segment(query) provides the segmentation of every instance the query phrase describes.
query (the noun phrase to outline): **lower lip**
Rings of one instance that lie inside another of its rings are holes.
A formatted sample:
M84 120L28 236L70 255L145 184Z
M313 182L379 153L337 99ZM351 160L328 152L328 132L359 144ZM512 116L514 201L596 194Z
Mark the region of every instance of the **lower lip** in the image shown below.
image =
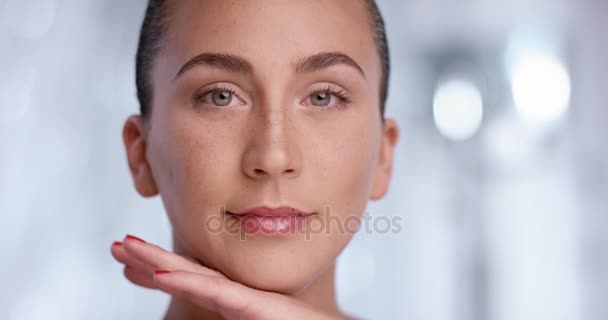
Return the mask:
M306 221L313 214L299 215L271 216L241 215L229 214L228 216L238 222L241 226L242 230L250 234L271 236L276 235L280 235L295 234L304 228Z

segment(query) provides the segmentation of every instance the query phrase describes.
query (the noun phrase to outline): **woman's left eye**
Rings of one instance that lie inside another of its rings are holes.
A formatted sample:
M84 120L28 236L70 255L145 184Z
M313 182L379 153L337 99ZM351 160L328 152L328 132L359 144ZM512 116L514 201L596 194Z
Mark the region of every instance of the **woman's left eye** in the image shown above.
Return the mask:
M317 90L313 92L308 96L307 100L309 100L310 104L317 107L344 109L350 101L346 93L341 90L335 90L328 88L325 89Z
M329 105L332 99L332 94L327 92L323 92L314 94L310 97L312 104L316 106L325 106Z

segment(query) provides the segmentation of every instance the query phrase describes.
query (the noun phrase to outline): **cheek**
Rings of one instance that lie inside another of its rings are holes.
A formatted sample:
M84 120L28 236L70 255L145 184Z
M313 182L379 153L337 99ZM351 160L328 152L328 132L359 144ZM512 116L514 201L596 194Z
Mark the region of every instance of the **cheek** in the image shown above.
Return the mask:
M225 203L224 199L228 186L225 179L232 174L226 170L235 165L230 163L235 157L227 155L231 144L225 142L226 137L222 136L221 132L214 131L206 126L188 120L180 119L158 128L168 128L159 133L151 151L154 161L153 171L164 202L171 220L176 227L182 225L195 225L202 218L217 214Z
M360 216L365 208L369 191L372 185L374 168L377 161L379 146L379 137L372 125L367 123L353 126L344 126L334 132L331 139L327 139L324 146L324 153L317 155L324 183L323 191L325 205L332 207L332 213L343 217L350 216Z

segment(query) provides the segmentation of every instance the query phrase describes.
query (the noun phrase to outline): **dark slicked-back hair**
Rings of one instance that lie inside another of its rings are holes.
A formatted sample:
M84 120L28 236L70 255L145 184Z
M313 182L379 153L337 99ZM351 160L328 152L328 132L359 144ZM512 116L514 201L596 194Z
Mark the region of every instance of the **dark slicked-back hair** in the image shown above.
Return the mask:
M149 0L141 29L136 57L136 79L137 95L140 105L140 110L141 114L144 118L148 117L152 110L152 102L153 90L151 78L151 72L153 65L155 59L163 49L165 44L165 36L169 27L168 8L168 4L169 0ZM363 0L369 11L373 37L381 60L382 70L382 76L380 86L380 112L383 119L386 101L388 94L388 86L390 70L390 60L388 43L386 35L384 21L375 0Z

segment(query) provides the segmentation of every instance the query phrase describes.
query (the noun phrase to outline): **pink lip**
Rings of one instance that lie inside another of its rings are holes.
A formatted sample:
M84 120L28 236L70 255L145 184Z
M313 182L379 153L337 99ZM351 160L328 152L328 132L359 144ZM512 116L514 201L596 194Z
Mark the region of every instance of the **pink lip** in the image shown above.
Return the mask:
M306 212L298 209L286 206L276 208L264 207L257 207L249 209L239 212L229 212L230 214L239 215L250 215L263 217L280 216L301 216L312 215L313 213Z
M279 208L262 207L258 207L235 213L231 212L227 212L228 216L236 220L246 232L252 234L269 236L278 235L283 235L291 233L295 233L303 228L308 217L315 214L290 207L284 206Z

